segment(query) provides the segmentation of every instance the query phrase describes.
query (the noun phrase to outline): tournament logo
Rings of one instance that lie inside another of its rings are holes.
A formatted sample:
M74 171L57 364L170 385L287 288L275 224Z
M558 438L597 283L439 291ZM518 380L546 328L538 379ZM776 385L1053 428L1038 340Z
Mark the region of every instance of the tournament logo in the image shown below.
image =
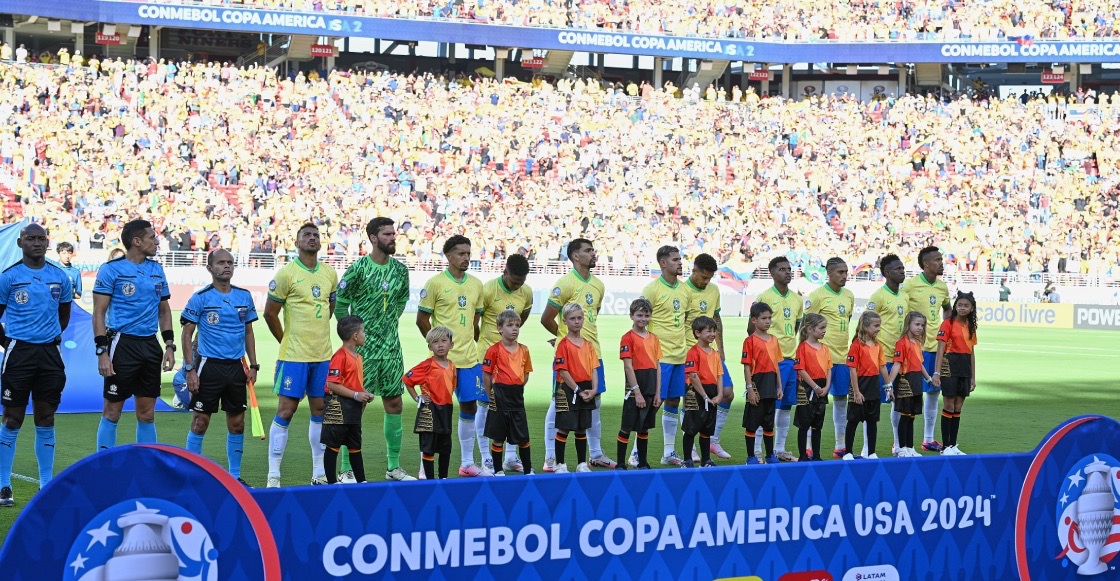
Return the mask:
M206 314L206 322L211 325L217 325L220 320L220 316L218 312L214 311L211 311Z
M811 307L812 303L812 301L810 300L806 300L803 307L807 309Z
M218 553L206 528L194 515L176 504L153 498L141 498L121 502L106 509L91 520L72 542L65 571L61 572L63 580L88 581L107 581L135 578L139 571L145 579L166 579L216 581L219 577L217 560Z
M679 310L680 308L680 301L676 299L673 302L673 309L675 310ZM589 303L590 305L590 300Z
M1096 575L1109 571L1109 564L1120 551L1120 482L1120 462L1108 455L1097 454L1084 458L1076 463L1059 485L1057 508L1057 532L1062 550L1055 558L1066 559L1075 566L1079 575Z
M427 292L426 289L422 289L419 294L420 299L422 300L427 296Z
M343 290L347 288L347 281L344 279L338 282L338 290Z
M315 298L320 298L321 296L321 290L319 286L315 285L311 287L312 296Z
M125 282L121 288L122 293L126 296L131 296L135 294L136 288L134 284L130 282Z
M467 298L463 295L459 295L457 300L459 307L466 307L467 302Z
M22 289L15 292L14 299L17 304L26 304L29 300L29 293Z
M867 304L866 309L869 310L874 310L876 303L873 301L869 301Z
M561 296L561 288L557 287L555 287L552 291L552 296L557 297Z

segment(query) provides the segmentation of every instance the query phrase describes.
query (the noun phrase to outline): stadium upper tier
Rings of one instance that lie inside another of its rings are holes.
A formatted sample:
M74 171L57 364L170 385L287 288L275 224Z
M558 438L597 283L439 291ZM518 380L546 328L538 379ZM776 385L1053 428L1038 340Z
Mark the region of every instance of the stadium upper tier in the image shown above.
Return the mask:
M725 262L794 250L813 257L844 256L853 264L871 262L888 250L913 255L917 248L935 241L965 268L1059 271L1120 274L1120 219L1116 168L1120 166L1120 95L1102 95L1091 114L1056 121L1066 106L1049 101L950 101L912 95L869 103L834 97L793 102L733 92L728 103L722 94L636 86L606 90L591 80L536 85L423 76L332 74L326 79L276 80L273 71L206 64L165 65L92 61L79 70L0 64L0 179L28 201L24 213L48 224L54 241L72 240L84 248L112 245L121 223L134 216L152 217L175 251L188 232L200 250L219 245L240 252L285 252L300 222L322 222L331 253L356 255L365 238L363 227L372 216L391 215L403 226L397 252L420 259L438 258L441 240L460 232L476 241L475 256L486 259L525 249L538 259L558 258L563 242L580 235L595 239L606 264L644 264L659 245L675 241L689 257L706 250Z
M1114 2L1103 0L894 0L787 0L765 1L660 0L478 0L470 2L435 2L428 0L201 0L198 4L275 9L339 12L379 17L456 19L521 26L583 29L699 37L723 37L766 40L953 40L957 39L988 40L1015 37L1060 39L1115 36L1114 24L1120 11Z

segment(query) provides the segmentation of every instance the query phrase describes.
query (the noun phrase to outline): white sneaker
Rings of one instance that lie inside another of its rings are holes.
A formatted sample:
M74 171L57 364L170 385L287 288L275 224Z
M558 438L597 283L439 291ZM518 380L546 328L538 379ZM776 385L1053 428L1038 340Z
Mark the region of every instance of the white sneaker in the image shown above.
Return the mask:
M353 470L347 470L338 474L338 482L345 484L352 484L357 482Z
M280 476L274 476L270 475L267 477L266 488L280 488Z
M662 465L677 466L681 466L683 463L683 459L674 451L669 454L662 457L661 462Z
M941 450L941 455L948 456L953 456L957 455L956 451L954 446L946 446Z
M495 471L495 467L491 458L485 458L482 463L483 471L489 471L492 475Z
M494 477L503 477L507 475L503 472L505 471L498 471L493 474Z
M570 472L565 464L554 464L554 468L553 472L557 474L566 474Z
M577 473L586 473L592 471L588 463L584 462L578 464L576 470Z
M325 485L330 484L325 476L319 476L317 477L313 477L310 482L311 485Z
M417 476L417 480L426 480L427 478L426 474L422 466L419 471Z
M637 468L639 463L639 459L637 450L635 449L630 455L628 460L628 464L630 467Z
M878 458L877 454L873 453L868 456L867 455L867 459L871 459L873 460L878 459Z
M842 459L845 460L854 460L855 456L854 455L850 453L846 453L843 457Z
M394 481L412 481L416 480L402 468L398 466L398 467L391 471L386 471L385 476L387 480Z
M542 469L542 471L547 472L556 472L557 466L556 461L554 457L547 457L544 462Z
M723 459L731 459L731 454L724 450L721 445L718 441L712 441L710 444L710 452L717 457Z
M523 472L524 468L522 464L519 459L506 459L503 464L503 470L509 472Z
M966 455L968 455L961 450L960 450L959 446L954 445L953 447L954 451L954 455L961 456Z
M700 455L699 455L697 450L694 448L691 453L691 458L692 462L697 463L701 462L700 461Z
M485 466L484 465L477 476L482 477L492 477L496 474L493 470Z
M920 458L924 456L913 447L908 447L907 450L907 456L913 458Z

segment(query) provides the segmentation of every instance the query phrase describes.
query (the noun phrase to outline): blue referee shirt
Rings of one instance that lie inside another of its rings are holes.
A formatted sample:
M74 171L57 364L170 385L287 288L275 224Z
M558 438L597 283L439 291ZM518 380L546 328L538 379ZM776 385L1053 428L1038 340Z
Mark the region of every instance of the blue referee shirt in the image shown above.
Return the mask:
M40 344L50 343L60 336L62 331L58 318L59 304L72 303L73 293L69 277L58 267L48 262L38 269L31 268L20 262L0 272L0 305L5 306L6 334L10 339Z
M80 297L83 291L81 274L81 270L73 266L68 266L60 263L58 266L67 274L71 282L73 290L73 296Z
M210 284L192 295L185 306L181 316L181 322L196 324L198 328L198 352L202 357L222 359L240 359L245 353L245 325L254 321L258 318L251 294L246 290L232 285L230 292L224 294Z
M152 260L146 260L138 265L129 261L124 256L107 262L99 268L93 290L94 294L107 295L110 299L107 315L107 327L115 332L138 336L153 336L159 331L158 314L159 301L170 300L170 289L162 265Z

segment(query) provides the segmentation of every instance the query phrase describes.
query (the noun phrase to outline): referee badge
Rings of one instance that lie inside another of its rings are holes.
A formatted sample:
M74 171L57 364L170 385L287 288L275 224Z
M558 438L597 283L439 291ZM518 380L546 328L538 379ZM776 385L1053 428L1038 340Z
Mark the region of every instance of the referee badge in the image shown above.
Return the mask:
M241 323L245 323L247 321L248 307L239 307L237 308L239 320Z
M315 298L320 298L321 296L321 290L319 286L318 285L314 285L311 289L312 295Z
M220 314L216 311L211 311L207 313L206 318L207 323L211 325L217 325L220 320Z
M134 284L130 282L125 282L121 288L122 293L126 296L131 296L135 294L136 288Z
M29 295L26 291L21 289L17 291L14 295L14 299L17 304L26 304L29 300Z
M60 300L62 293L60 284L49 284L51 298L54 302Z

